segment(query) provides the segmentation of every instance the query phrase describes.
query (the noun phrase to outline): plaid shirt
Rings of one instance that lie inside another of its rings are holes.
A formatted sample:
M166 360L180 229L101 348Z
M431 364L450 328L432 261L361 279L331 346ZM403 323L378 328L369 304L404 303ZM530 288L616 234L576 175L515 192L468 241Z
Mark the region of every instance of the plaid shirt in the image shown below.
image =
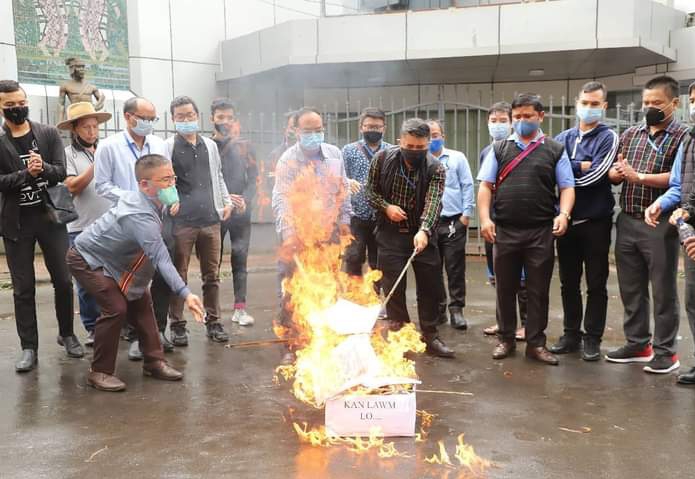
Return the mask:
M681 141L688 130L687 126L681 124L674 120L663 130L658 132L652 138L645 123L630 128L621 135L618 151L637 173L656 174L670 172ZM642 214L658 197L666 192L667 188L657 188L625 182L622 187L620 198L620 205L623 212L630 214Z
M367 197L370 203L375 209L383 211L390 205L397 205L407 213L408 220L398 223L399 227L415 230L420 228L432 231L438 221L442 207L442 199L444 191L446 171L440 162L432 176L426 192L423 212L420 218L416 218L413 213L416 208L416 191L415 187L419 178L418 170L411 170L400 164L400 168L393 181L391 193L387 199L377 192L376 185L380 185L381 169L381 162L373 161L370 168L366 191Z
M363 187L360 191L351 195L352 201L353 216L365 220L373 220L375 216L374 210L368 202L364 188L367 181L372 158L380 151L391 147L391 144L382 141L378 149L373 151L365 144L364 140L362 140L344 146L342 153L345 164L346 175L350 179L358 181Z

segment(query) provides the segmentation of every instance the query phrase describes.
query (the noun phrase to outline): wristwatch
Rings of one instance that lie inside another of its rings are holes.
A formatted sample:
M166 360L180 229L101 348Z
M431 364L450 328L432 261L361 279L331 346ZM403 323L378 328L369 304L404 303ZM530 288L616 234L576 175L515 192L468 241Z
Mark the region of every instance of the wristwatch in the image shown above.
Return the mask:
M560 214L565 216L567 220L567 221L571 221L571 217L570 213L561 210L560 213Z
M422 227L422 228L419 229L424 232L427 234L428 238L431 237L431 233L430 229Z
M638 179L640 183L643 183L646 177L647 176L643 173L638 173Z

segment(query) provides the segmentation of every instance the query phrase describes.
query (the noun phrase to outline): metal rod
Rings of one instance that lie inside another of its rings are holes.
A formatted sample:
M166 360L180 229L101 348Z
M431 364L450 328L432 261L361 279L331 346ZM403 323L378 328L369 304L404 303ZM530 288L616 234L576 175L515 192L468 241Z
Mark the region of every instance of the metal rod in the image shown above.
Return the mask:
M383 307L389 302L395 292L397 287L405 275L407 271L418 252L417 250L414 250L403 269L396 280L391 290L387 296L382 304Z

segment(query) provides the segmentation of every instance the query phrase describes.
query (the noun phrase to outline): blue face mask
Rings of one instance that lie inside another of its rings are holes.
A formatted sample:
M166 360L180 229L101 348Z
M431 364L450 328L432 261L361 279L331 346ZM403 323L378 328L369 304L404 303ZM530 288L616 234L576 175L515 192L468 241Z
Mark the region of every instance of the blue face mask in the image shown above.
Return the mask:
M179 196L175 185L162 189L158 190L157 197L162 204L166 206L171 206L179 202Z
M320 147L320 146L324 141L324 132L315 132L313 133L304 133L300 134L300 144L302 148L308 151L317 151Z
M154 124L154 122L150 120L144 120L136 117L136 126L131 129L135 134L139 136L144 137L152 133Z
M587 124L592 124L600 121L603 117L604 112L603 108L585 108L581 107L576 109L576 115L579 119L581 121Z
M540 127L539 123L534 121L520 120L513 123L514 129L518 136L525 137L529 137L533 135L537 132Z
M509 136L510 132L510 123L488 123L488 128L490 136L496 141L503 140Z
M185 134L191 134L195 133L199 130L199 126L197 121L187 121L183 122L175 122L175 128L178 133Z
M429 150L431 153L435 153L440 151L443 149L444 145L444 139L442 138L437 138L435 139L431 139L430 141Z

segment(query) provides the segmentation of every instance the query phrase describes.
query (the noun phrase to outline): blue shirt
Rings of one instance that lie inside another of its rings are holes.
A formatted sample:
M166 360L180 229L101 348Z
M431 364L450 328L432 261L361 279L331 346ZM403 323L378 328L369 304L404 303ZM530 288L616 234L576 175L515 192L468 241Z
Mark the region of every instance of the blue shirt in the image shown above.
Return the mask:
M437 159L441 162L446 171L446 176L445 187L442 199L442 209L441 216L451 217L459 214L470 218L473 214L475 204L474 199L474 189L473 180L469 164L467 159L463 153L455 150L443 148L441 154Z
M565 150L562 155L555 168L556 183L560 189L569 188L575 186L574 176L569 158ZM495 184L497 179L498 167L498 161L495 154L494 147L490 149L482 163L480 169L477 179L488 183ZM525 150L528 146L520 141L517 134L513 133L506 141L514 141L521 150ZM529 144L537 142L543 134L540 129L535 137Z
M127 130L115 134L100 141L95 152L94 159L95 164L94 179L97 194L116 204L125 191L139 191L134 169L135 161L145 154L159 154L169 158L168 149L163 139L153 135L146 135L142 150L140 150Z
M680 205L681 201L681 167L684 157L684 146L682 142L679 147L670 173L668 190L656 200L661 207L663 213L674 209Z
M342 152L347 177L360 183L363 187L356 193L351 195L353 216L367 221L375 219L375 211L370 205L364 192L367 181L372 158L379 152L392 146L391 144L382 141L380 145L376 150L372 150L362 139L358 141L344 146Z

